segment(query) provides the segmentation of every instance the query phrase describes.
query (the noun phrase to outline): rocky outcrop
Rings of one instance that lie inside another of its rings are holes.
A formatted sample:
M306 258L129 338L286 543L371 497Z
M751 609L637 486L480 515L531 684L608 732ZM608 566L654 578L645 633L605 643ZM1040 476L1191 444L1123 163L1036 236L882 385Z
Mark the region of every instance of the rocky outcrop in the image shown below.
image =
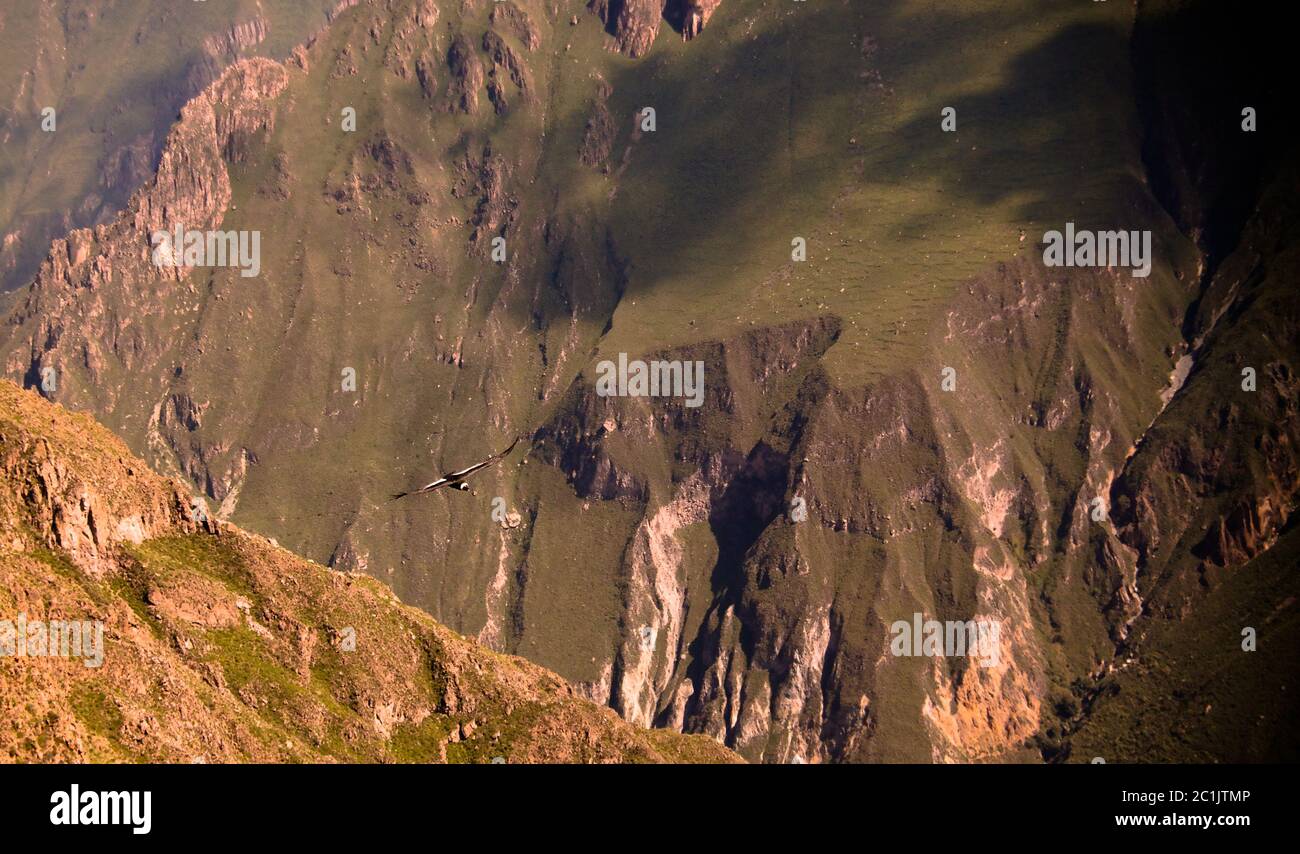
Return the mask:
M472 114L476 112L478 105L479 92L484 82L484 73L481 61L471 41L463 34L458 34L452 41L447 54L446 63L450 76L447 93L448 110Z
M638 58L648 52L658 33L666 5L668 0L590 0L588 7L604 24L607 32L614 38L617 49L633 58Z
M648 52L658 34L661 20L665 20L682 35L683 40L689 41L701 33L721 4L723 0L590 0L588 7L604 24L607 32L613 37L616 49L633 58L641 57Z
M518 201L507 188L509 162L488 144L477 157L467 151L463 163L457 165L457 181L452 188L452 195L474 199L474 209L469 221L471 228L470 242L480 251L486 251L490 238L508 230L516 215Z
M688 41L700 34L712 16L721 4L722 0L670 0L670 3L676 3L680 8L680 30L684 40Z
M258 15L247 20L234 24L228 31L206 38L203 44L204 49L214 60L227 64L233 63L245 55L248 50L262 43L268 35L270 23L264 15Z
M610 160L617 131L617 126L607 104L612 93L612 87L604 80L598 82L590 113L585 126L579 152L579 158L583 164L607 173L612 169Z
M195 531L203 524L194 520L189 499L176 485L162 483L130 454L123 442L97 429L94 442L81 435L93 423L85 416L39 417L49 409L34 392L19 390L10 383L0 381L0 478L5 485L0 521L0 542L7 551L25 555L42 548L62 552L77 568L99 579L113 567L121 546L170 533Z
M484 34L482 46L494 66L488 73L487 85L489 98L498 114L505 113L509 106L506 81L510 83L522 99L528 100L533 97L530 76L521 56L500 36L491 30Z
M530 51L537 50L541 45L541 31L526 10L510 0L494 4L489 20L493 27L511 36Z

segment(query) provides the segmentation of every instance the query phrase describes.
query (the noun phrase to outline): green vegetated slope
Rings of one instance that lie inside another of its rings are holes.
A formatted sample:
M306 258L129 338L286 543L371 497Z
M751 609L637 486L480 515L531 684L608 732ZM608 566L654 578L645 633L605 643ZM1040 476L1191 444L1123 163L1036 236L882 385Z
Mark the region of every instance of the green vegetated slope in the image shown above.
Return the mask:
M0 610L11 629L21 619L26 629L0 659L0 762L735 762L739 758L707 738L636 728L610 711L578 698L560 677L520 659L491 652L434 622L426 613L398 604L390 590L367 576L334 572L227 524L193 523L178 487L152 474L117 438L85 416L71 414L0 380ZM34 643L40 626L56 620L99 624L100 639L52 657Z
M661 133L636 147L611 215L620 244L633 261L632 286L601 349L638 351L741 331L748 327L832 314L842 320L842 334L824 360L836 381L850 388L921 357L927 332L958 284L1020 253L1035 254L1038 235L1067 218L1111 223L1121 219L1142 169L1133 140L1139 135L1131 103L1110 94L1127 86L1127 14L1064 4L1011 3L992 10L965 5L831 3L808 7L730 4L702 43L667 43L629 72L623 112L661 101ZM790 241L796 235L809 241L808 263L791 264ZM941 109L957 108L957 132L940 132Z
M167 146L176 153L113 228L59 243L9 326L6 371L34 386L49 367L61 378L54 399L95 413L158 467L187 475L215 511L319 561L372 574L450 626L552 668L632 721L711 735L752 759L775 761L1005 760L1064 756L1050 707L1061 696L1080 699L1140 623L1147 545L1117 492L1115 526L1091 522L1089 500L1107 496L1131 459L1159 458L1160 442L1144 441L1185 341L1184 318L1202 291L1205 254L1148 183L1132 51L1133 10L1113 4L1019 2L1004 6L726 1L689 43L665 25L644 57L617 54L600 20L579 4L372 2L343 11L316 43L282 66L244 62L186 110ZM147 265L147 230L184 224L262 232L261 276L204 267L174 278ZM1005 641L1000 667L888 655L888 625L918 611L940 619L999 619ZM1080 228L1151 229L1156 256L1152 274L1042 267L1040 236L1073 220ZM598 397L594 364L622 353L704 361L706 405ZM522 433L529 447L476 479L476 490L387 503L386 496L498 450ZM1255 507L1245 472L1213 488ZM1293 505L1294 482L1282 483L1268 529ZM1286 397L1286 377L1266 388L1268 406ZM943 107L957 108L957 132L940 130ZM1208 379L1195 372L1167 412ZM1253 292L1225 284L1224 308ZM807 240L807 261L791 261L793 238ZM641 130L643 107L655 108L655 131ZM494 237L505 238L506 261L493 262ZM806 502L807 519L789 517L794 498ZM356 132L341 129L347 107L356 110Z

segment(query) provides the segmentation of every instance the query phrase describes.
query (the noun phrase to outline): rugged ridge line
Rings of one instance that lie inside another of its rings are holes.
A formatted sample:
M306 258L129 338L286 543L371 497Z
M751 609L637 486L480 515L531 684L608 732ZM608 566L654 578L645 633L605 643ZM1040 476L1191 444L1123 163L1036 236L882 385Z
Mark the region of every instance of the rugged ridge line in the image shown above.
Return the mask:
M73 415L0 379L0 612L7 621L21 614L33 633L38 620L100 621L104 629L100 664L87 666L92 657L39 657L32 649L0 658L0 757L12 761L73 762L83 761L734 762L738 758L708 740L638 729L580 698L558 676L522 660L492 653L395 600L390 591L368 577L326 570L224 522L194 523L179 486L152 473L115 437L83 415Z

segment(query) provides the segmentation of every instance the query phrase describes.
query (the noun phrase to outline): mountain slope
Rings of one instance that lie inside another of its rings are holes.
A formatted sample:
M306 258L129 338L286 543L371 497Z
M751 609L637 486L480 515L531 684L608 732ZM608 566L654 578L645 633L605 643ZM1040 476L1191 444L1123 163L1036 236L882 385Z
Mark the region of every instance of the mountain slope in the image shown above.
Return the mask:
M166 132L180 107L213 81L227 65L242 57L260 55L284 58L349 3L345 0L235 0L201 3L162 0L9 0L0 14L0 295L30 283L53 240L75 228L90 227L110 220L156 168ZM53 127L45 125L46 109L53 109Z
M1195 614L1204 590L1272 545L1295 505L1293 218L1282 201L1295 178L1262 176L1245 209L1262 203L1258 230L1207 228L1220 204L1196 158L1184 172L1153 167L1219 114L1191 112L1196 92L1133 60L1136 44L1159 45L1194 4L1049 4L1025 0L989 10L918 3L709 3L708 27L684 42L657 30L696 14L675 3L428 2L369 0L349 9L292 62L241 61L184 108L153 177L115 221L57 242L5 331L6 372L71 407L93 412L154 465L184 475L227 517L337 568L365 571L456 629L551 668L634 722L709 735L756 761L1062 760L1100 679L1160 620ZM998 620L1003 637L999 666L889 654L888 626L919 611L940 620ZM261 274L151 266L148 235L177 225L262 232ZM1151 230L1156 256L1148 279L1123 268L1044 268L1039 236L1065 226ZM597 364L622 354L704 362L704 406L596 394ZM524 454L482 476L476 496L440 494L394 506L382 497L496 450L516 433L531 437ZM1252 397L1224 380L1249 361L1261 379ZM957 132L940 128L946 105L957 106ZM807 240L807 260L792 257L793 239ZM1215 468L1223 443L1237 459Z
M520 659L492 653L394 600L390 591L368 577L330 571L225 523L191 521L189 503L177 486L154 475L105 429L0 380L0 614L8 622L22 618L34 638L36 621L101 621L104 631L98 666L86 666L96 657L43 657L11 653L0 658L0 759L7 761L189 761L612 762L737 761L735 756L708 739L640 729L583 700L557 676Z

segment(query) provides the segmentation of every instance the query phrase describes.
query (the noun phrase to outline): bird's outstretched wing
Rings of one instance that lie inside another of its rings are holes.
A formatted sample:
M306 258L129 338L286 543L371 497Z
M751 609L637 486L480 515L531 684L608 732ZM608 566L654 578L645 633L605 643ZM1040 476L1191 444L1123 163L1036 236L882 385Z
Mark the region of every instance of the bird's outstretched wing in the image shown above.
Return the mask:
M448 477L442 477L416 490L394 494L390 497L390 501L396 500L411 495L420 494L431 491L452 482L452 479Z
M518 443L520 437L516 437L510 446L503 451L490 457L483 461L459 471L447 474L417 490L395 494L391 496L390 501L413 495L425 493L446 485L460 480L471 474L494 464L507 456Z
M492 456L481 462L459 471L446 475L445 477L452 480L460 479L494 464L507 456L514 448L518 443L520 437L517 437L508 448L501 452Z

